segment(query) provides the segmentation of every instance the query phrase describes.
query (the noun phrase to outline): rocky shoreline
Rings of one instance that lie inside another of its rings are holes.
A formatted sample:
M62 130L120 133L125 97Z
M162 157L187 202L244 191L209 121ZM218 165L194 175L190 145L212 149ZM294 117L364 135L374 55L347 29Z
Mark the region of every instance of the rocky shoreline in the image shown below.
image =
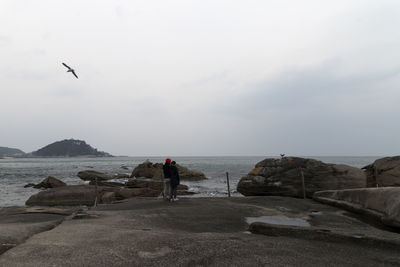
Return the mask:
M44 189L26 201L28 206L70 206L53 208L45 207L19 207L0 209L0 266L13 266L38 265L49 266L62 265L67 260L70 265L99 266L156 265L205 266L316 265L355 266L398 266L400 259L400 187L396 187L400 179L400 157L383 158L361 169L344 165L328 164L311 159L285 157L280 159L267 159L260 162L238 184L237 190L247 197L221 198L181 198L178 202L168 203L159 198L162 188L161 164L146 161L135 168L131 175L107 174L90 170L78 173L79 178L90 183L86 185L66 185L51 176L34 187ZM186 180L197 180L206 179L205 175L179 166ZM181 185L179 189L180 194L190 194L187 186ZM129 179L125 182L118 182L120 178ZM366 216L367 220L362 219L358 214ZM303 251L300 258L298 251ZM346 257L341 257L345 250Z
M368 216L372 219L391 227L400 227L400 181L400 156L395 157L388 157L376 160L375 162L360 169L342 164L328 164L318 160L293 157L283 157L279 159L266 159L256 164L255 168L249 172L247 176L243 177L238 184L237 191L246 196L286 196L299 198L304 197L312 198L325 204L334 205L347 210Z
M399 227L400 223L400 187L396 187L400 182L400 157L390 157L379 159L373 163L361 169L341 164L328 164L318 160L295 157L283 157L279 159L268 158L256 164L254 169L249 172L247 176L242 177L237 186L237 191L246 196L266 196L307 197L359 213L366 214L372 218L390 226ZM68 185L53 177L49 177L32 187L46 189L30 197L25 204L29 206L68 206L81 205L92 206L96 204L108 204L135 197L161 197L163 185L162 163L153 163L149 161L145 161L132 170L131 175L123 174L107 174L92 170L81 171L76 175L84 181L89 181L88 185ZM178 165L182 181L195 181L207 179L204 174L198 171L194 171ZM181 184L178 189L178 195L188 195L194 193L189 191L187 186ZM336 197L346 195L345 201ZM117 179L130 179L125 182L121 182ZM387 186L396 186L386 191ZM391 191L391 194L382 193ZM374 205L369 204L372 201Z
M96 204L107 204L134 197L157 197L162 195L163 184L162 165L161 163L154 164L149 161L145 161L144 163L140 164L133 170L131 175L121 174L109 174L100 172L93 170L78 171L77 176L82 180L90 183L82 185L68 185L54 177L48 177L38 184L31 184L25 185L44 190L33 195L26 201L26 205L31 206L77 206L81 205L92 206ZM204 174L198 171L193 171L177 164L182 182L186 181L201 180L207 179ZM180 195L188 195L193 194L185 184L179 184L177 194ZM120 182L119 179L126 179L129 178L127 182Z

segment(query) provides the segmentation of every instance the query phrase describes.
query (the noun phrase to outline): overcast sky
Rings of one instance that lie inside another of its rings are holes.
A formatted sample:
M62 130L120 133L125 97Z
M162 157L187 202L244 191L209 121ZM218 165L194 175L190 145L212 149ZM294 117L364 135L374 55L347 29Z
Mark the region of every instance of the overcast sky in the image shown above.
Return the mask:
M232 155L258 155L273 156L283 152L289 155L400 155L400 0L340 0L332 1L310 0L245 0L198 0L194 1L148 0L129 1L119 0L37 0L1 0L0 7L0 146L14 147L30 152L55 141L72 138L84 140L92 146L115 155L149 156ZM62 61L76 69L79 79L67 72Z

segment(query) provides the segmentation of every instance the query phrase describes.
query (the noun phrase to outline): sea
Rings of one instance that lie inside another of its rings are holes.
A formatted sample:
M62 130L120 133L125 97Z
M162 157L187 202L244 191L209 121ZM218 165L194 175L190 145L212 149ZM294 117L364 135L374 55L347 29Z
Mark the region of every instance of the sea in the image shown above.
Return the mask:
M35 194L40 190L30 187L24 188L25 184L32 183L37 184L47 177L50 176L56 177L69 185L82 184L86 183L77 176L77 172L85 170L94 170L111 174L123 173L130 174L135 167L144 161L149 160L154 163L160 162L164 162L165 157L120 157L86 158L78 157L76 158L20 158L0 159L0 208L12 206L24 206L26 201L31 195ZM227 172L229 176L230 191L233 196L242 196L236 190L237 184L241 178L254 168L255 164L266 158L273 158L275 157L257 156L224 157L172 157L177 163L190 169L200 171L204 173L208 179L194 182L182 181L182 183L189 186L189 190L196 193L190 197L224 197L228 195L227 182ZM316 159L327 163L344 164L360 168L374 162L378 157L374 156L354 157L336 157L306 157ZM118 179L121 181L127 181L127 179Z

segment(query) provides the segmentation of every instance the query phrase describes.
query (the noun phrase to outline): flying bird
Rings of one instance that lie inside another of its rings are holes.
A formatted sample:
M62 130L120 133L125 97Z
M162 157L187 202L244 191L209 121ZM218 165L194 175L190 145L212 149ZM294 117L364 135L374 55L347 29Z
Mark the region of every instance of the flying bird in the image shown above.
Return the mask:
M61 63L67 68L68 68L67 72L71 72L78 80L78 77L75 72L74 69L73 69L64 63Z

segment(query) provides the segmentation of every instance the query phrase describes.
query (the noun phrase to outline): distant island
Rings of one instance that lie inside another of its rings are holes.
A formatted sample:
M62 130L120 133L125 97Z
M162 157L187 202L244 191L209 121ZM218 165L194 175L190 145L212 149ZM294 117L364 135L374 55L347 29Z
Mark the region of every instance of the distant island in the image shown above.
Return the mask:
M0 158L15 157L22 157L26 154L22 150L14 148L2 147L0 147Z
M64 140L55 142L44 147L34 152L30 153L32 157L76 157L80 156L85 157L83 156L106 157L112 157L112 155L108 153L102 151L98 151L97 149L92 147L83 140L69 139Z
M64 140L55 142L44 147L36 151L30 153L26 153L19 149L4 147L0 147L0 158L20 158L43 157L112 157L112 155L106 152L100 151L92 147L83 140L69 139Z

